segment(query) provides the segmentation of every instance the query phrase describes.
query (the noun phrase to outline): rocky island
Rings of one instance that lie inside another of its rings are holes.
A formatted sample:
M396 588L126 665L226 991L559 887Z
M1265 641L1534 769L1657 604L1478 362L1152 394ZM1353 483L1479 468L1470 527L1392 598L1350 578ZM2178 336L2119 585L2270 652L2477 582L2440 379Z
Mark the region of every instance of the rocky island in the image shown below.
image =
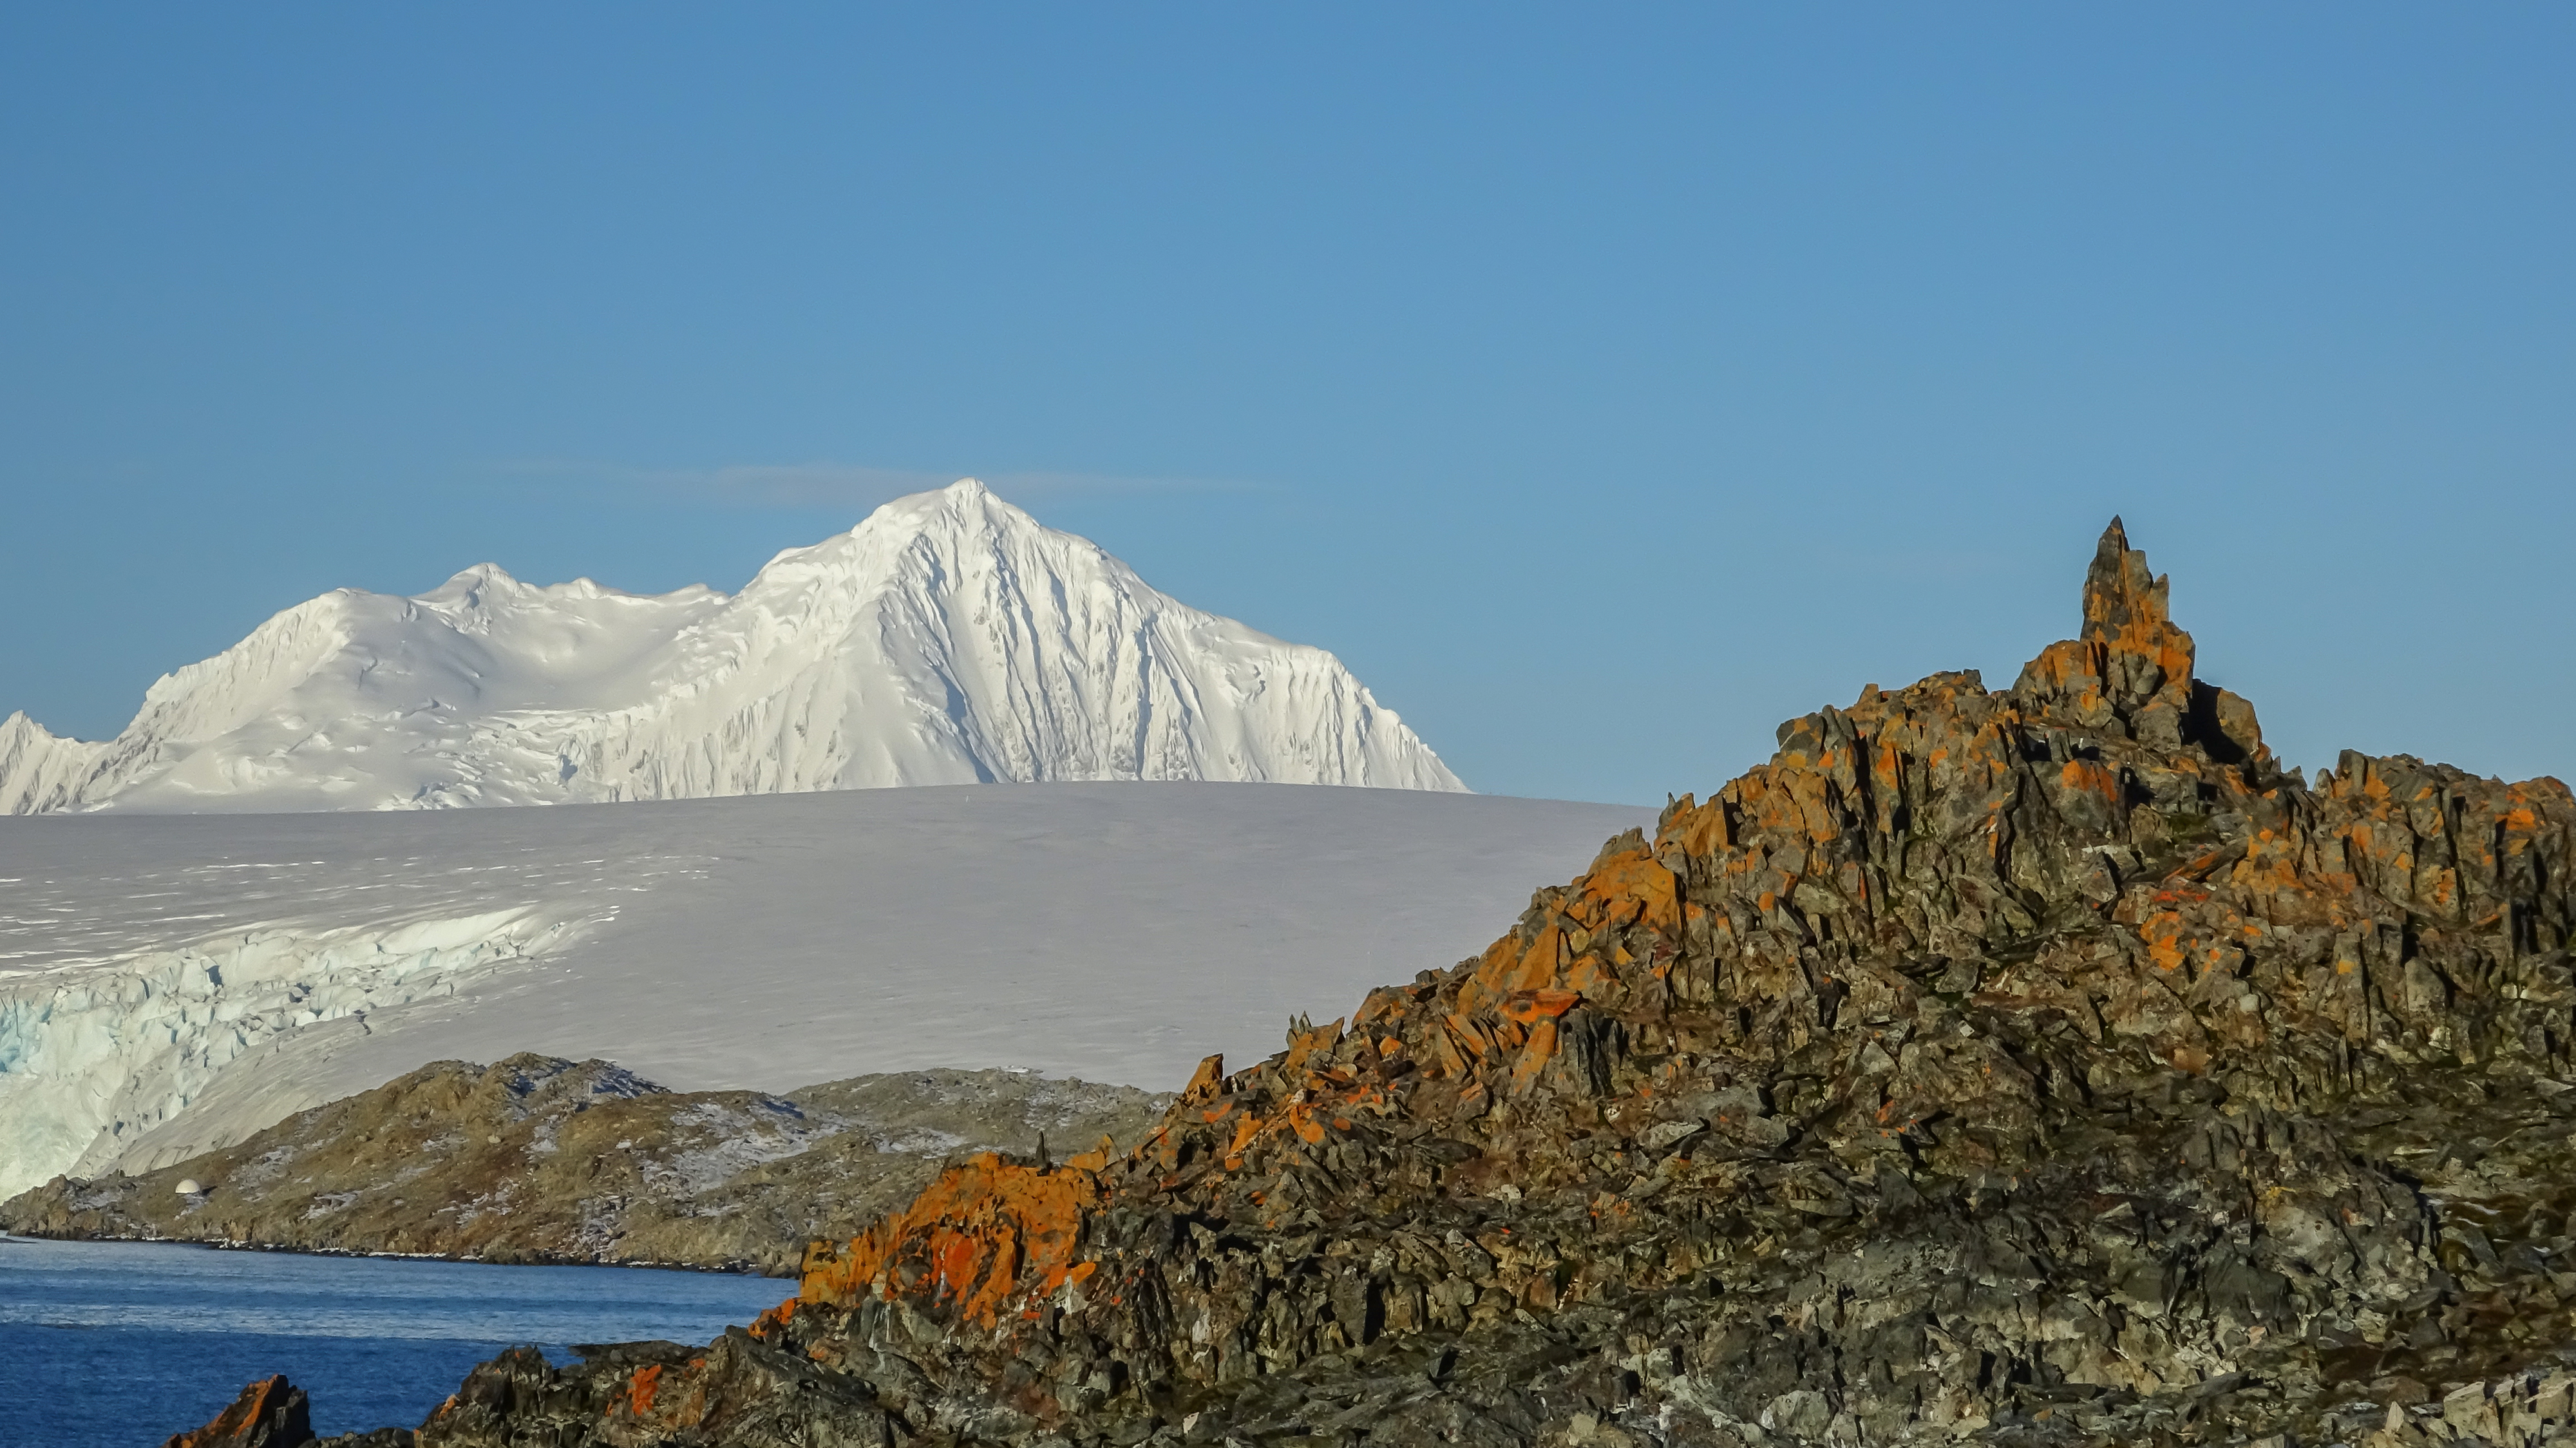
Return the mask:
M599 1346L563 1369L524 1349L482 1365L415 1432L420 1448L607 1445L1661 1444L2569 1442L2576 1320L2576 874L2576 799L2555 779L2508 785L2402 756L2346 755L2312 781L2274 760L2244 699L2193 678L2194 644L2115 521L2085 577L2080 636L2047 649L2004 691L1949 673L1788 722L1769 763L1609 844L1580 879L1545 890L1483 956L1386 988L1244 1071L1210 1060L1140 1146L1061 1158L991 1153L949 1165L908 1207L807 1253L796 1297L714 1343Z
M746 1091L675 1093L609 1063L519 1055L490 1066L440 1061L366 1092L299 1113L236 1144L152 1171L87 1180L59 1176L0 1205L0 1230L35 1237L191 1241L292 1251L421 1255L483 1261L650 1265L793 1275L810 1239L852 1234L912 1199L952 1156L977 1150L1039 1151L1049 1140L1071 1146L1139 1138L1171 1098L1135 1089L1007 1071L932 1070L864 1076L775 1095Z

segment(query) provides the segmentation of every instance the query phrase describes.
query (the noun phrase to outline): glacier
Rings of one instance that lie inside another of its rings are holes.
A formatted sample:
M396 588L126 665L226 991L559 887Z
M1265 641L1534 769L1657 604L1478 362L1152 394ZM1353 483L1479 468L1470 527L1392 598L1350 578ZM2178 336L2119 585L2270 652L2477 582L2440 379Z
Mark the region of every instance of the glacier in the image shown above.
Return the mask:
M780 554L734 595L699 586L647 597L588 582L532 586L484 563L415 598L341 589L280 612L228 651L158 679L132 722L111 741L64 739L17 712L0 722L0 813L334 811L679 799L883 787L1009 782L1202 780L1464 790L1462 782L1327 650L1284 642L1162 595L1094 542L1043 526L972 479L886 504L848 533Z
M521 1050L609 1059L677 1089L767 1088L928 1066L1007 1067L1171 1090L1211 1051L1241 1064L1276 1050L1290 1015L1338 1012L1374 986L1471 955L1524 906L1532 883L1570 878L1612 834L1653 824L1653 810L1432 791L1191 782L951 785L551 808L381 812L139 814L118 810L0 818L0 1197L66 1171L140 1170L172 1162L439 1059L495 1060Z
M568 933L563 925L536 924L517 911L415 922L389 929L352 927L315 934L267 928L136 956L119 970L0 991L0 1146L16 1166L0 1169L0 1194L32 1182L43 1163L68 1161L73 1172L94 1173L209 1087L224 1068L299 1029L454 994L496 965L542 953Z

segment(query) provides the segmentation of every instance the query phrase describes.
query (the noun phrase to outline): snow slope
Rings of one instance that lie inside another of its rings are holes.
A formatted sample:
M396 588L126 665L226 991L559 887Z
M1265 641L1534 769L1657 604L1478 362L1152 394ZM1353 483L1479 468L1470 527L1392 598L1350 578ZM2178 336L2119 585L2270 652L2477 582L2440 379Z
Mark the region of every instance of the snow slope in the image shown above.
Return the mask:
M159 679L129 727L107 743L57 738L18 713L0 723L0 812L334 810L666 799L947 783L1214 779L1463 790L1455 775L1332 656L1178 604L1090 541L1043 527L972 480L886 504L850 533L780 554L734 596L697 586L662 596L629 595L585 581L536 587L482 564L413 599L341 589L278 614L229 651Z
M1210 1051L1244 1062L1277 1050L1287 1015L1346 1012L1368 989L1475 953L1520 913L1533 886L1570 879L1611 834L1653 821L1649 810L1431 792L1177 783L897 789L538 810L134 817L116 813L0 819L0 1196L62 1171L169 1162L441 1058L493 1061L518 1050L608 1058L676 1089L769 1088L924 1066L1014 1067L1170 1090Z

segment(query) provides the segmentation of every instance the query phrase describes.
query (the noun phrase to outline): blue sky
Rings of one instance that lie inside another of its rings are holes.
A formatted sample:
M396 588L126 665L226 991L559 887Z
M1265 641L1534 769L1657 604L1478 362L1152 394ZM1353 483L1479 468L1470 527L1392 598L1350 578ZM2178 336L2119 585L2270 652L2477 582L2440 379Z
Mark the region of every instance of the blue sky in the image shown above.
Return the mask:
M2121 512L2202 644L2202 673L2253 698L2285 755L2313 765L2343 746L2438 756L2490 774L2576 773L2576 10L2538 6L1416 6L17 7L0 60L0 706L93 738L119 728L150 681L330 586L415 593L484 558L534 580L737 587L771 553L846 528L893 490L973 472L1050 523L1092 536L1179 598L1336 651L1480 790L1630 801L1711 788L1767 754L1779 719L1940 668L1982 667L1994 684L2075 623L2075 589L2098 529Z

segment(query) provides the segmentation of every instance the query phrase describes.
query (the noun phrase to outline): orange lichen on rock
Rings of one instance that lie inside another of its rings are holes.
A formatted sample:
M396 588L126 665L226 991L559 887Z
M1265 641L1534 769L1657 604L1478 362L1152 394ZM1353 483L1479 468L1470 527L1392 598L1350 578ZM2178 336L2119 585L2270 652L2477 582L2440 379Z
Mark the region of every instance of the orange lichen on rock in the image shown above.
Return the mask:
M294 1448L313 1440L306 1395L280 1374L252 1383L229 1405L203 1427L174 1435L167 1439L163 1448Z
M1694 796L1685 794L1669 813L1657 835L1654 853L1670 867L1672 859L1713 854L1731 843L1725 811L1714 798L1705 805L1697 804Z
M627 1409L633 1415L640 1418L650 1413L658 1393L660 1382L665 1369L663 1365L656 1364L647 1366L637 1371L631 1380L626 1402Z
M1558 1049L1559 1029L1555 1017L1541 1017L1531 1026L1528 1038L1514 1062L1510 1078L1512 1089L1515 1094L1526 1092L1539 1078Z
M1508 1019L1531 1026L1544 1019L1551 1020L1562 1015L1581 1002L1582 996L1576 991L1556 989L1542 989L1513 996L1501 1005L1500 1012Z
M1481 956L1372 991L1347 1026L1296 1021L1281 1052L1232 1074L1210 1057L1143 1145L1049 1169L987 1156L950 1169L910 1207L845 1245L812 1249L799 1297L726 1346L767 1402L823 1403L847 1374L844 1442L917 1441L974 1421L1004 1425L979 1442L1209 1440L1315 1401L1362 1362L1423 1365L1396 1396L1312 1425L1413 1443L1509 1403L1533 1428L1562 1411L1588 1440L1684 1434L1694 1404L1769 1423L1804 1385L1798 1437L1908 1441L2061 1412L2063 1386L2120 1383L2187 1416L2103 1418L2102 1441L2144 1441L2210 1407L2207 1365L2334 1320L2296 1374L2393 1374L2426 1339L2488 1331L2484 1352L2533 1346L2496 1322L2576 1321L2556 1261L2573 1188L2559 1166L2576 1066L2576 798L2554 779L2509 785L2407 758L2346 755L2313 785L2266 754L2250 705L2192 675L2193 641L2167 617L2167 590L2114 522L2085 576L2082 637L2050 646L2007 691L1949 673L1787 721L1771 761L1607 844L1579 878L1541 891ZM431 1440L424 1448L508 1448L519 1442L770 1444L779 1422L754 1418L724 1437L721 1376L691 1365L641 1371L621 1361L587 1379L597 1435ZM2434 1098L2418 1168L2469 1169L2515 1199L2452 1238L2429 1191L2334 1142L2351 1104ZM2439 1151L2451 1119L2520 1157L2511 1175ZM1840 1309L1863 1292L1922 1309L1906 1324ZM1974 1341L1994 1362L1966 1373L1925 1353ZM1621 1382L1601 1368L1664 1362L1691 1390L1668 1398L1665 1369ZM1364 1356L1386 1335L1426 1335L1421 1356ZM492 1379L471 1412L540 1400ZM1464 1333L1491 1368L1433 1367ZM1830 1351L1781 1355L1773 1356L1790 1321ZM2389 1331L2333 1317L2370 1301ZM1993 1291L1938 1305L1964 1273ZM2225 1419L2239 1441L2285 1425ZM2535 1243L2518 1261L2501 1222ZM718 1429L682 1424L707 1401Z
M1343 1022L1337 1019L1322 1026L1294 1034L1291 1038L1286 1056L1280 1069L1285 1073L1295 1073L1311 1057L1338 1044L1343 1036Z
M2102 646L2106 661L2132 660L2145 664L2150 672L2129 673L2116 665L2104 672L2139 704L2165 685L2188 685L2194 672L2195 648L2191 636L2170 622L2168 579L2150 573L2144 553L2128 548L2124 528L2116 518L2102 537L2084 592L2082 640Z
M1635 963L1634 954L1613 943L1606 953L1593 948L1595 940L1638 927L1679 937L1684 911L1674 871L1641 842L1624 847L1616 840L1562 896L1554 916L1525 938L1518 930L1495 941L1457 988L1452 1028L1469 1051L1481 1056L1486 1048L1470 1018L1484 1009L1499 1009L1511 1019L1510 1001L1528 1001L1542 995L1587 998L1619 988L1618 968Z
M2100 540L2083 592L2083 625L2080 638L2051 645L2025 667L2013 691L2037 702L2055 701L2081 722L2102 726L2120 714L2153 732L2178 729L2191 708L2195 647L2191 636L2170 621L2167 580L2150 573L2144 554L2129 548L2123 527L2115 518ZM2152 711L2164 722L2148 726L2143 716Z
M1218 1090L1225 1076L1223 1055L1219 1053L1203 1059L1183 1089L1182 1101L1195 1103L1206 1100Z
M1659 929L1678 930L1681 924L1678 895L1672 871L1643 849L1616 853L1601 859L1578 883L1581 910L1594 926L1640 924Z
M1097 1177L1080 1168L1028 1166L986 1152L948 1169L911 1205L841 1247L819 1242L808 1250L798 1299L848 1307L867 1295L945 1306L964 1319L990 1328L1015 1301L1039 1299L1089 1275L1090 1264L1075 1262L1086 1214L1099 1200Z
M756 1339L764 1339L783 1330L789 1323L803 1298L792 1297L760 1313L749 1326L747 1332Z

